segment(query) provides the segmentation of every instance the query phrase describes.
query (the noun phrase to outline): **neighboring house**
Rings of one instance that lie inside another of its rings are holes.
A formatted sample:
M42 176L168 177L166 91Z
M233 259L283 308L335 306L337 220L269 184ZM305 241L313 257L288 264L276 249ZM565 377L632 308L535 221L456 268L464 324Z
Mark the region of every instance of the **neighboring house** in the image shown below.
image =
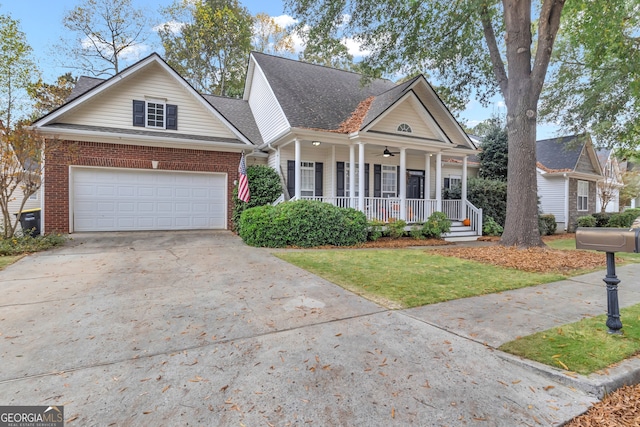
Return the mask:
M624 185L619 163L614 151L610 149L601 149L596 152L603 175L603 179L598 182L597 191L597 197L596 212L603 212L602 206L605 206L604 211L612 213L620 211L620 191Z
M537 182L541 213L554 215L558 226L558 230L575 231L578 217L588 215L596 212L597 182L603 178L601 168L589 135L581 135L540 140L536 144L537 166Z
M477 233L481 227L481 212L466 201L466 178L477 173L477 166L466 160L478 150L422 75L400 85L378 78L364 85L358 74L258 53L250 54L243 100L199 94L155 53L107 80L80 78L67 103L33 124L50 138L67 141L73 152L50 155L45 164L44 229L65 232L84 231L230 228L233 189L241 153L246 152L249 163L268 164L283 176L285 198L314 200L361 209L371 219L403 218L410 222L423 221L434 211L445 211L451 219L470 218ZM462 182L462 200L442 200L442 187Z

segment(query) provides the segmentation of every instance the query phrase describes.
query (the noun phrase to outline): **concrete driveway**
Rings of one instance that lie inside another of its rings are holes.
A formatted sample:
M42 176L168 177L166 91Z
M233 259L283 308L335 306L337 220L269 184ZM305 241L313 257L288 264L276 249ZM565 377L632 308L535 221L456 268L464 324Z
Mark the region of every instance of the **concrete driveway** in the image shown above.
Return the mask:
M0 272L0 405L64 405L67 425L138 425L243 426L296 425L305 426L472 425L501 426L558 424L584 411L594 398L504 360L491 348L429 324L403 311L389 311L274 257L269 250L248 247L229 232L181 232L78 234L62 248L29 256Z

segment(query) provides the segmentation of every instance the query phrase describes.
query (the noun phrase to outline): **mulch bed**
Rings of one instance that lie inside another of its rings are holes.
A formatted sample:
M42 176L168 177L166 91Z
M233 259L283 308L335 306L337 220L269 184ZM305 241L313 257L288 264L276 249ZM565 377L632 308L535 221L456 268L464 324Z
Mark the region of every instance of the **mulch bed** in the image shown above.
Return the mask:
M565 425L565 427L625 427L640 426L640 385L633 386L625 386L603 398L602 401L595 403L585 414L575 418Z

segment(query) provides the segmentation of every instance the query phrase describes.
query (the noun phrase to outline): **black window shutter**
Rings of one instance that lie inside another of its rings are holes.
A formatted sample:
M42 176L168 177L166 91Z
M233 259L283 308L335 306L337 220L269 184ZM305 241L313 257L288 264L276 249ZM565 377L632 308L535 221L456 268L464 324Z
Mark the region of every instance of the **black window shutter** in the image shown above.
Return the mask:
M178 112L177 114L178 109L177 105L166 104L166 129L171 130L177 130L177 118Z
M337 176L336 191L337 197L345 197L345 162L337 162L336 166Z
M369 197L369 165L367 162L365 165L365 197Z
M133 126L145 127L145 101L133 100Z
M381 165L379 164L374 164L374 197L381 197Z
M315 162L315 196L323 196L323 163L319 162Z
M289 193L290 198L294 197L295 195L295 161L289 160L287 163L287 189Z
M397 166L397 188L396 197L399 197L400 195L400 168L401 167ZM406 180L406 177L405 178ZM406 198L406 195L405 196Z
M444 178L444 183L443 187L447 189L450 188L449 178Z

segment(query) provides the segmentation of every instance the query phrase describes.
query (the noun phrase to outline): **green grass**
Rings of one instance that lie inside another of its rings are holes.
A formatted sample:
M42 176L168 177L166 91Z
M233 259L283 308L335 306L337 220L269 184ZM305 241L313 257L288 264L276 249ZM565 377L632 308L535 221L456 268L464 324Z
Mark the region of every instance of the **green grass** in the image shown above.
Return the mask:
M550 248L564 250L576 250L574 238L569 238L565 239L560 239L552 241L546 243ZM625 262L640 262L640 253L628 253L618 252L616 254L616 258L620 258Z
M609 334L605 323L607 316L603 315L585 319L575 323L565 325L525 337L503 344L499 349L503 351L537 361L541 363L586 375L608 367L613 364L628 358L640 351L640 304L621 309L621 317L623 324L623 335L615 335Z
M395 250L328 250L289 252L275 253L278 257L324 278L364 297L394 308L407 308L467 297L520 288L565 279L564 275L530 273L488 265L477 262L432 254L422 251L407 249Z
M10 265L19 260L23 256L0 256L0 270L2 270L9 265Z

